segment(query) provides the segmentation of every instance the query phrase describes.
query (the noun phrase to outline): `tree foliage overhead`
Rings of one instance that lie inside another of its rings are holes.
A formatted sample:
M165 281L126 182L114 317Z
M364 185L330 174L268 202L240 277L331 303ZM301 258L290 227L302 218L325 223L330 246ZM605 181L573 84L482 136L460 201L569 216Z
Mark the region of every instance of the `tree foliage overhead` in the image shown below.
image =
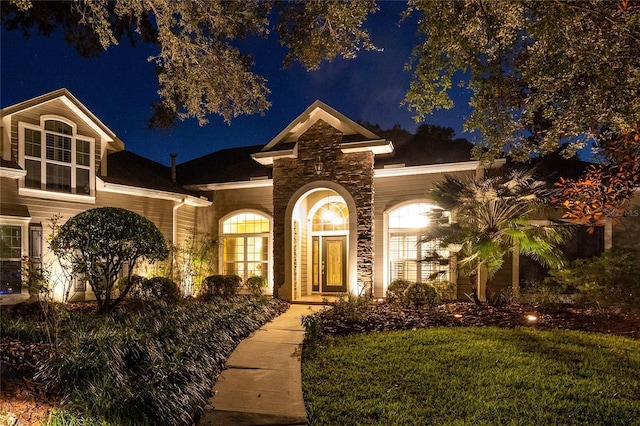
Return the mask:
M347 1L323 0L302 1L298 0L291 3L281 11L281 20L277 27L282 44L291 50L284 59L285 66L298 61L309 70L317 70L323 61L331 61L339 54L344 58L350 59L355 58L361 47L367 50L378 50L370 40L368 31L362 27L369 14L374 13L378 10L375 0Z
M632 132L640 119L640 9L637 4L604 0L574 1L557 0L539 1L500 1L473 0L457 1L415 0L412 7L423 13L419 27L426 37L424 43L416 48L414 78L405 101L421 118L436 109L450 107L452 102L448 94L457 72L461 71L462 84L473 90L473 112L466 127L482 131L484 154L495 157L506 151L515 158L526 159L532 154L554 153L565 141L570 149L580 148L588 139L600 137L604 131L622 134Z
M474 155L487 161L506 153L519 161L563 149L567 156L591 142L604 159L614 155L621 164L605 163L589 171L576 185L599 182L606 186L600 204L620 213L628 199L608 190L624 187L627 195L640 185L640 174L631 174L637 156L640 119L640 0L409 0L406 14L417 14L424 41L416 47L408 67L414 74L404 102L421 119L438 109L454 106L450 93L457 81L472 91L472 113L465 124L467 129L481 133ZM288 49L283 60L284 66L297 62L309 70L317 69L323 61L330 61L337 57L354 58L361 49L376 50L364 25L368 16L378 10L375 0L332 1L322 0L279 2L252 0L74 0L59 2L12 0L2 3L2 23L7 29L21 28L26 35L33 28L46 35L62 25L67 40L84 56L94 55L125 38L158 43L159 53L148 59L157 65L160 98L150 124L159 127L170 127L176 119L196 118L204 125L209 114L221 115L227 122L240 115L264 112L269 106L267 80L252 71L252 60L239 49L237 41L248 36L267 36L273 30L278 31L281 44ZM605 212L592 207L570 210L567 217L580 223L600 224ZM614 145L630 148L623 156L609 152ZM568 196L577 193L569 189L563 193ZM277 23L269 22L275 14Z
M141 215L121 208L104 207L87 210L71 218L56 231L51 242L52 250L61 261L70 265L74 274L84 278L89 282L96 297L99 311L108 312L124 299L132 284L130 278L137 260L144 258L150 262L166 259L169 253L165 239L155 224ZM114 286L125 267L128 274L125 287L117 297L113 294Z
M584 0L580 1L552 0L493 1L479 0L450 1L414 0L411 8L422 13L419 28L427 39L414 50L414 76L405 101L421 118L440 108L451 108L452 102L449 92L457 78L474 93L470 103L474 110L466 123L466 128L479 130L483 138L474 151L477 157L491 159L507 154L518 160L562 150L569 156L592 141L598 152L610 161L591 169L576 185L588 185L597 193L596 182L605 186L599 193L601 206L618 211L622 209L634 187L640 186L640 177L630 172L638 158L638 127L640 123L640 2L633 0ZM571 208L566 216L579 223L599 224L606 216L602 208L580 209ZM568 198L579 194L569 188L563 192ZM616 191L622 187L624 196ZM621 155L619 148L628 149Z
M115 0L81 0L50 2L13 0L2 4L2 24L9 29L22 29L26 36L32 28L47 36L60 25L64 29L66 39L83 56L93 56L117 43L125 36L133 42L138 40L157 43L160 52L148 59L157 65L160 101L153 106L155 112L149 124L156 127L171 127L176 119L196 118L201 125L207 123L207 115L218 114L228 122L239 115L261 113L270 107L266 78L252 71L253 61L237 47L237 41L250 36L267 36L271 30L269 18L274 8L280 11L280 21L277 26L282 44L291 50L283 60L286 66L298 61L309 70L317 69L322 61L330 61L339 55L345 58L353 58L361 48L376 49L362 25L369 14L378 10L374 0L357 0L346 2L319 0L280 3L257 0Z

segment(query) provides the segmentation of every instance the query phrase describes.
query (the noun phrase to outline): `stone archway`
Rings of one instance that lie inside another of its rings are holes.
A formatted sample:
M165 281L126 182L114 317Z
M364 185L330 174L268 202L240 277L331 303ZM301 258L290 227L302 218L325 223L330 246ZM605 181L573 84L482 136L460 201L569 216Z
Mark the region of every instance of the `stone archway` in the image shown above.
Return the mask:
M273 181L273 211L274 225L273 229L274 247L274 296L290 301L295 298L293 275L293 262L302 260L294 257L292 238L297 237L293 219L294 210L299 200L305 200L308 195L320 190L332 191L344 199L349 211L349 235L347 255L349 264L347 278L349 291L358 292L362 288L371 288L373 280L373 153L369 151L363 152L343 153L340 147L342 136L341 132L320 120L298 139L298 152L296 158L282 158L274 160ZM319 163L323 167L314 167Z

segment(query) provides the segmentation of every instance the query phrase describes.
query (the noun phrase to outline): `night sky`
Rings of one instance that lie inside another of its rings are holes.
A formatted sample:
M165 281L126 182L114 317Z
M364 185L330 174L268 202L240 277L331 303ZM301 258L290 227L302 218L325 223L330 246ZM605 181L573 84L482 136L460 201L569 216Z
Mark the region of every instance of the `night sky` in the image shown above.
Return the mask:
M112 46L96 58L82 58L65 42L61 30L49 38L34 33L26 40L20 31L1 31L0 106L5 107L60 88L65 87L75 96L124 142L128 150L168 165L170 152L177 152L179 163L225 148L267 143L318 98L353 120L365 120L386 129L398 124L411 132L419 125L413 119L413 113L401 104L410 82L411 73L403 69L410 58L412 48L420 39L416 31L416 16L399 24L406 2L381 2L379 11L366 21L372 40L383 52L361 52L356 60L337 59L330 63L323 63L319 70L308 72L296 64L284 70L281 66L285 51L278 43L276 33L266 40L253 38L243 42L256 63L253 70L267 78L272 106L264 115L240 116L227 125L219 116L209 116L209 123L201 128L195 118L179 123L171 130L149 130L146 123L151 114L150 104L159 99L157 81L148 57L155 54L157 47L140 43L134 48L124 39L119 46ZM454 109L441 111L427 118L425 122L454 128L457 137L472 137L461 130L464 118L470 114L468 92L456 88Z

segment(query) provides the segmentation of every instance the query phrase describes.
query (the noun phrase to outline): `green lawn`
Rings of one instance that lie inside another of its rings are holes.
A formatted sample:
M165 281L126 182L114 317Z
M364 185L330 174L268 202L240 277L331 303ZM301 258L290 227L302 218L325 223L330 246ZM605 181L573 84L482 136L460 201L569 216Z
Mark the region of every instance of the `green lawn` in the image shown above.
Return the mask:
M441 328L435 329L355 335L344 338L332 338L324 345L306 346L303 361L303 388L310 425L354 425L358 424L403 425L568 425L640 425L640 341L614 336L564 331L539 331L527 328Z

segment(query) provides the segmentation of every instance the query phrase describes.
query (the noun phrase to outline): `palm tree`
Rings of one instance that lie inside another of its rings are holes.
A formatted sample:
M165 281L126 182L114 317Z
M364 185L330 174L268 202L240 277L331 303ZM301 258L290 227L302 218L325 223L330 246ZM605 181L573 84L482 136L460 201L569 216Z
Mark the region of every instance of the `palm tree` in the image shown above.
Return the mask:
M540 213L549 200L552 192L544 181L534 177L534 172L530 170L512 170L504 174L496 176L479 178L460 178L447 175L444 180L437 183L431 193L433 199L443 210L451 212L453 224L431 226L423 237L423 241L439 240L441 245L454 244L460 246L458 266L461 273L466 273L472 284L472 298L479 304L484 294L479 295L474 282L481 271L485 270L489 281L504 264L505 258L516 246L521 254L526 255L544 266L552 268L564 266L564 259L558 247L571 233L567 226L540 225L533 221L535 215Z

